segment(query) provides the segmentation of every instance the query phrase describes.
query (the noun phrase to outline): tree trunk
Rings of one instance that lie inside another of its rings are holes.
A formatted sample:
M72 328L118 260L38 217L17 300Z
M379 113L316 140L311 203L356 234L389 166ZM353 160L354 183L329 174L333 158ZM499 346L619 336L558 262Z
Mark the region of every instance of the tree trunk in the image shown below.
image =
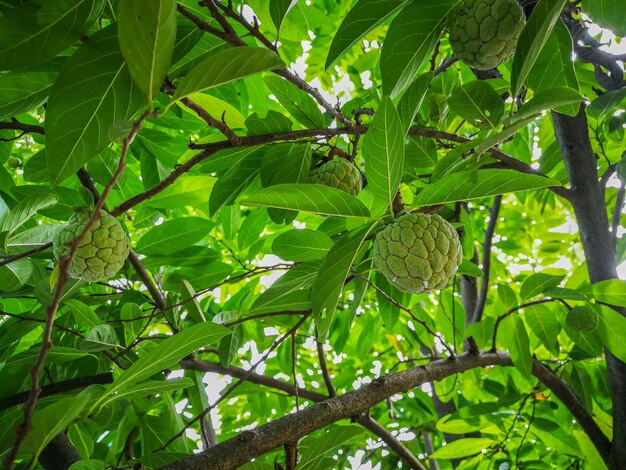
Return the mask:
M572 202L579 229L586 260L591 284L617 277L615 254L609 230L609 222L602 188L599 182L597 168L596 157L592 149L584 105L576 116L572 117L554 112L552 116L556 135L567 170L573 195ZM609 352L605 350L608 378L610 383L613 403L613 439L611 449L611 470L623 470L626 460L626 364L620 361Z

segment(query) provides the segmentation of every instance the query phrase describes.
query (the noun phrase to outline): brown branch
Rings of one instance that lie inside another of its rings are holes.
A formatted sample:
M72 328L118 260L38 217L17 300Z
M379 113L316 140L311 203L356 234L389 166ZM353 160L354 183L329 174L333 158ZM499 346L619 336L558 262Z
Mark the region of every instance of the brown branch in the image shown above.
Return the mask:
M41 390L40 397L48 396L66 392L96 384L105 384L112 383L113 379L112 373L109 372L101 374L71 379L44 386ZM0 410L4 410L27 401L30 391L25 391L11 396L0 399Z
M41 126L28 124L17 121L10 122L0 122L0 130L17 130L22 131L26 133L30 133L45 134L45 129Z
M388 431L376 421L364 414L357 417L356 421L376 435L384 442L409 465L409 468L422 469L421 464L417 457ZM291 383L278 380L264 375L254 373L247 376L247 381L270 388L281 391L293 396L297 395L308 400L315 402L320 402L328 399L330 397L305 388L296 387ZM226 368L222 367L219 363L210 362L194 359L184 359L179 363L183 369L215 373L240 378L245 376L248 371L233 366Z
M124 172L126 155L129 147L145 119L154 114L146 112L134 124L129 136L124 139L122 150L117 168L110 181L105 187L93 213L80 234L73 241L67 256L60 258L58 265L58 277L52 301L46 310L46 320L42 342L37 360L31 369L31 389L25 405L22 423L19 425L16 439L10 451L4 460L7 470L13 470L14 462L25 439L32 428L32 416L41 391L40 381L39 377L48 352L52 347L51 335L55 316L60 304L64 288L69 279L69 269L72 261L82 241L97 220L108 196L113 187Z
M336 396L336 390L332 382L329 371L327 366L324 352L323 343L318 340L316 340L317 351L320 368L322 372L323 378L330 397Z
M192 13L186 8L180 4L177 4L177 11L195 24L199 29L208 33L226 42L230 42L230 38L227 34L212 26L207 23Z
M509 355L501 352L482 352L477 355L465 354L452 359L443 359L378 378L371 383L349 393L327 399L298 412L283 417L250 431L246 431L208 450L162 467L162 470L222 470L235 468L273 449L284 445L340 420L357 417L375 405L396 394L406 392L427 382L433 382L477 367L502 366L513 366ZM608 456L609 440L602 432L571 389L547 368L535 360L532 371L564 404L581 425L605 460ZM182 360L181 366L195 370L241 374L248 372L235 368L223 369L217 364L194 360ZM292 384L256 374L248 376L248 380L275 388L290 393L293 388ZM321 398L325 396L299 388L300 396L313 400L313 394Z
M15 314L7 312L0 310L0 316L4 315L22 321L27 321L46 324L46 319L33 318L27 317L19 314ZM63 326L54 324L54 327L60 330L81 338L85 337L79 332ZM0 403L2 403L2 400L0 400ZM2 409L1 406L0 404L0 409Z
M0 267L9 264L18 260L49 249L53 243L49 242L27 251L23 252L13 255L2 257L2 261L0 261Z
M219 131L226 137L228 141L232 143L235 147L239 145L239 138L231 128L224 122L217 119L212 116L201 106L188 98L182 98L181 101L184 105L195 112L203 120L212 127L216 128Z
M490 273L492 241L500 210L502 199L502 195L498 195L494 197L494 202L490 210L490 219L485 234L483 242L483 263L482 261L484 275L481 282L481 286L478 297L475 309L472 315L471 322L478 322L481 320L485 307L488 294Z

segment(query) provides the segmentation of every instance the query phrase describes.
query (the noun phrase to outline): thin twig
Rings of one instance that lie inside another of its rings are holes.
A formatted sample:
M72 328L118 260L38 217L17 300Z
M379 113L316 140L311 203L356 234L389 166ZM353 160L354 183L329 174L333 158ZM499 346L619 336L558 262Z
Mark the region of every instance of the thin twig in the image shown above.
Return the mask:
M319 363L322 374L329 396L332 397L336 396L336 390L333 384L328 367L327 367L323 345L323 343L316 339L317 350Z
M9 264L18 260L32 255L46 250L52 247L52 242L46 243L39 246L30 250L13 255L7 256L6 257L2 256L2 261L0 261L0 267Z
M181 101L185 106L192 110L202 119L208 124L222 133L235 147L239 145L239 138L231 128L224 122L217 119L212 116L201 106L188 98L182 98Z

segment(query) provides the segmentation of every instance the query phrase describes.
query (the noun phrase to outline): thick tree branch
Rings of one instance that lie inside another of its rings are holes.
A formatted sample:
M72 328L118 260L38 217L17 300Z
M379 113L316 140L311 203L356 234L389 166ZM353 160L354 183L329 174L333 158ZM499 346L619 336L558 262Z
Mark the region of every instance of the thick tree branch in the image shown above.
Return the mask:
M44 470L67 470L74 463L81 460L80 454L72 444L66 434L63 432L56 435L43 450L38 459Z
M0 122L0 130L17 130L29 133L45 134L45 130L42 126L26 124L27 123L22 123L18 121L11 122Z
M477 367L500 366L511 366L512 362L508 354L500 352L484 352L477 355L463 355L455 358L435 361L431 363L381 377L354 391L325 400L301 411L288 415L249 431L244 432L201 453L196 454L162 467L163 470L220 470L233 469L263 454L340 420L357 417L375 405L395 394L402 393L428 382L436 381ZM532 371L538 378L545 377L548 381L547 386L558 396L577 418L582 427L590 436L603 458L607 457L606 450L607 438L600 433L592 418L588 417L585 409L578 406L580 402L574 394L553 374L548 376L536 361ZM291 388L292 384L284 384Z

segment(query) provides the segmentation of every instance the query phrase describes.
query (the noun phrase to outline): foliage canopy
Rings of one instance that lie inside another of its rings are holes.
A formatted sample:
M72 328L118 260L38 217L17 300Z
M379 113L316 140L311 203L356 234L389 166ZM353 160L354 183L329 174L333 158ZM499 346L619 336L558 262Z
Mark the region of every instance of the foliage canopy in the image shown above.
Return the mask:
M452 54L448 28L460 0L253 0L226 2L215 0L1 0L0 9L0 456L6 468L97 470L113 468L243 468L249 470L355 468L509 469L619 469L626 456L626 282L616 274L626 259L623 177L626 115L625 55L612 49L626 34L626 13L620 0L535 0L521 2L526 19L513 57L496 69L475 71ZM447 288L411 295L400 290L373 264L373 239L406 212L439 214L458 232L464 258ZM103 208L121 223L132 247L122 270L111 278L91 283L69 277L86 230L55 260L51 241L67 219L87 206L94 224ZM310 178L323 165L340 174Z

